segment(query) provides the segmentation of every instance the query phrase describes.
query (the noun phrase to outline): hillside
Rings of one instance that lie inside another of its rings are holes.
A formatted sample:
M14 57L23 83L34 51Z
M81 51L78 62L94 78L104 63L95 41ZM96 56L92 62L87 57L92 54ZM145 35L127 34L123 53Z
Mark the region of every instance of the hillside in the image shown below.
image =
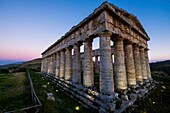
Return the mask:
M21 65L19 69L24 70L25 69L29 69L37 71L40 71L41 69L41 58L36 58L38 59L34 59L26 62Z
M167 61L161 61L153 63L150 63L150 65L152 73L157 73L163 76L170 76L170 60L165 60Z
M30 69L36 71L40 71L41 69L41 58L36 58L38 59L34 59L26 62L18 63L19 64L16 63L5 65L0 66L0 72L24 72L27 70L25 69Z

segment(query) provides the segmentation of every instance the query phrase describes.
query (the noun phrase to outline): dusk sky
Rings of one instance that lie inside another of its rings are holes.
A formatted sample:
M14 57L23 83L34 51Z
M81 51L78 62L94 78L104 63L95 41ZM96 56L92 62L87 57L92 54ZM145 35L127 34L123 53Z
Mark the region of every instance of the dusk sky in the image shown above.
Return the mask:
M30 60L36 58L41 57L41 53L48 47L56 41L67 32L71 29L70 28L82 21L83 19L93 12L93 10L103 3L106 0L0 0L0 60ZM149 47L150 48L149 55L151 61L160 60L165 60L170 59L170 0L109 0L107 1L137 16L150 38Z

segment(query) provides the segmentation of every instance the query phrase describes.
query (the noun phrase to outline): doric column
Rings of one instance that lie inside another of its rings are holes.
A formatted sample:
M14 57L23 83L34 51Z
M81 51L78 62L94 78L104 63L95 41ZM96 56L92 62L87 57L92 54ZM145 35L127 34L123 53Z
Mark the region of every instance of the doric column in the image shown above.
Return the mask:
M83 68L84 66L83 73L83 85L86 87L93 87L94 83L94 76L93 67L93 63L92 48L92 39L86 39L84 43L84 64Z
M45 73L43 72L45 72L44 69L44 64L45 66L44 62L45 60L46 59L42 58L41 65L41 72Z
M56 55L56 65L55 76L58 77L59 77L60 71L60 52L57 52Z
M72 82L75 83L81 84L81 70L80 55L80 44L76 43L78 44L75 44L73 48L74 52L73 59L73 69Z
M148 51L150 49L145 49L145 53L146 65L148 78L151 79L152 78L151 75L150 66L149 62Z
M141 60L140 58L142 69L142 75L144 80L147 80L148 79L146 67L146 61L145 57L144 48L142 46L140 49L140 56Z
M100 37L100 93L104 94L105 95L111 95L114 91L113 75L113 67L111 61L111 52L110 39L111 33L109 32L105 32L101 33L99 37Z
M72 72L72 47L68 47L67 49L66 47L66 61L65 74L65 80L71 80Z
M51 73L50 72L50 57L48 55L47 60L47 74Z
M128 85L129 87L134 86L136 85L136 81L135 68L134 64L133 51L132 43L130 42L126 42L125 45L125 57L126 69L127 77Z
M48 61L46 56L45 61L45 72L47 75L48 71Z
M51 54L48 58L48 74L52 74L52 57Z
M61 50L60 55L60 73L59 77L62 78L64 78L65 72L65 50Z
M124 47L123 38L117 38L114 43L114 63L115 75L116 73L115 77L116 81L115 79L116 85L116 90L121 93L123 93L127 88L127 82L126 75L125 62L124 51Z
M134 45L133 47L134 49L134 55L133 53L134 57L135 70L136 76L136 81L139 83L143 83L142 69L141 65L142 67L140 59L139 46L138 45Z
M52 74L55 75L56 63L56 54L51 55L53 56L52 59Z
M94 62L95 66L95 73L97 74L99 70L98 63L98 56L95 56L95 64Z

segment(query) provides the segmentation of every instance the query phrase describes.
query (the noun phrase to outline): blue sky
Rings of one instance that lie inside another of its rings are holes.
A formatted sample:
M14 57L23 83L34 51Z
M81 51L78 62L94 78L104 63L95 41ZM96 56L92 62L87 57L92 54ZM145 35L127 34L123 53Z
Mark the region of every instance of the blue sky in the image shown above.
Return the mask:
M90 14L92 13L94 9L98 7L104 0L0 0L0 60L30 60L36 58L41 57L41 53L49 46L52 44L67 32L73 26L77 24ZM137 16L146 31L151 39L149 43L150 53L149 51L150 60L165 60L170 59L170 6L170 0L108 0L108 2L112 3L120 8L124 9L128 12L133 14Z

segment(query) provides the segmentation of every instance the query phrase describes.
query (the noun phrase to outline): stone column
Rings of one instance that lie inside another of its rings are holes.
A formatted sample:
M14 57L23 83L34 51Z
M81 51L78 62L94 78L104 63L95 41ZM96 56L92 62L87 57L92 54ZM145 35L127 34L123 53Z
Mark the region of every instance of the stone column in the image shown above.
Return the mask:
M48 71L48 65L47 56L45 59L45 72L47 75Z
M71 80L72 72L72 47L68 47L67 49L66 47L66 61L65 74L65 80L69 80L70 81Z
M51 54L48 58L48 74L52 74L52 57Z
M133 53L134 57L135 70L136 76L136 81L139 83L143 83L142 69L141 64L140 58L139 47L138 45L135 45L133 46L134 50L134 55Z
M124 47L123 38L117 38L114 43L114 63L115 75L116 73L115 77L116 81L115 79L116 85L116 90L121 93L124 93L125 90L126 92L127 86L126 71L125 66L125 62L124 51Z
M144 48L142 46L140 49L140 56L141 60L140 58L142 69L142 75L145 82L147 79L148 79L146 65L146 61L144 52Z
M148 78L151 79L152 78L151 75L150 66L149 62L148 51L150 49L145 49L145 53L146 65Z
M56 55L56 65L55 76L58 77L59 77L60 71L60 52L57 52Z
M94 62L95 66L95 73L96 75L99 71L98 67L99 69L98 64L98 56L95 56L95 64Z
M111 52L110 39L111 33L109 32L102 32L99 37L100 37L100 93L104 94L105 95L112 95L114 91L113 75L113 69L111 61Z
M134 64L133 51L132 43L130 42L126 42L125 45L125 56L126 70L128 85L130 87L135 86L136 85L136 81L135 68Z
M62 78L64 78L65 72L65 50L61 50L60 55L60 73L59 77Z
M50 64L49 55L47 58L47 74L51 73L50 72L50 68L49 70L50 66Z
M80 43L79 45L78 43L74 45L73 50L74 48L73 62L73 69L72 82L75 83L81 84L81 70L80 55Z
M46 59L42 58L41 65L41 72L44 73L45 72L44 69L44 64L45 66L44 62L45 60Z
M52 61L52 74L55 75L56 63L56 54L53 54Z
M83 68L84 66L83 71L83 85L86 87L93 87L94 83L94 76L93 67L93 63L92 48L92 39L86 39L84 43L84 64Z

